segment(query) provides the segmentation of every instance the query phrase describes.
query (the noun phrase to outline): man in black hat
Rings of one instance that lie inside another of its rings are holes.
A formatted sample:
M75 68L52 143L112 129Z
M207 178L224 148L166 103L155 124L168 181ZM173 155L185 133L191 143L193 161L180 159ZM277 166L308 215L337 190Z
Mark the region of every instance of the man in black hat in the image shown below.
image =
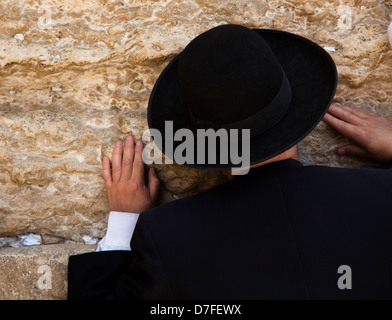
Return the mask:
M111 211L106 235L99 244L98 252L69 257L69 298L122 299L343 299L392 298L392 255L389 245L392 241L392 219L389 197L392 193L392 170L331 168L324 166L303 166L297 159L296 145L323 119L342 134L352 139L354 143L337 149L340 154L364 156L385 162L392 161L392 121L374 114L352 107L331 104L335 93L337 78L335 65L327 53L313 42L287 32L267 30L252 30L238 26L228 25L212 29L196 38L163 71L151 94L148 112L149 127L163 133L163 138L154 140L162 151L171 158L176 154L171 151L184 141L174 141L174 148L168 148L164 130L166 121L171 121L175 130L187 129L197 136L199 130L238 130L237 138L228 135L229 143L250 144L249 164L251 169L248 174L232 177L230 169L237 165L232 160L222 161L221 152L207 146L202 150L195 147L193 151L213 155L214 163L184 163L197 168L224 170L230 181L192 197L182 199L154 208L160 182L153 169L149 170L147 186L144 181L143 144L129 136L124 145L118 141L113 150L112 167L108 158L103 159L103 170ZM250 130L248 141L243 139L242 130Z

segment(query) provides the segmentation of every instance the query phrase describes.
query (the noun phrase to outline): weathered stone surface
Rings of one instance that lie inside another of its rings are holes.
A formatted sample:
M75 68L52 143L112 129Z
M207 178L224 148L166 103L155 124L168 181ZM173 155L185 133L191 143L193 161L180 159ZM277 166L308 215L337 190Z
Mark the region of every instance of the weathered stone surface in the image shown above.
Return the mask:
M47 245L16 248L0 248L0 300L61 300L66 299L68 286L67 279L68 256L93 251L97 248L93 245L61 244L63 245Z
M110 156L114 142L131 134L138 138L147 127L146 110L149 95L158 76L170 59L182 50L189 41L202 32L217 25L232 23L258 28L273 28L293 32L310 38L329 50L338 67L339 85L336 97L337 101L357 105L389 117L392 111L392 51L388 40L387 29L392 15L392 1L352 0L307 1L301 0L218 0L214 1L194 0L121 0L66 1L62 0L6 0L0 2L0 236L14 236L29 232L82 242L83 236L101 237L105 234L107 213L109 209L101 174L101 158L106 155ZM220 174L173 165L158 165L156 169L163 182L161 202L170 201L175 197L189 195L221 182ZM335 154L336 147L345 141L322 122L300 145L300 158L306 164L326 164L334 166L376 166L374 163L339 157Z

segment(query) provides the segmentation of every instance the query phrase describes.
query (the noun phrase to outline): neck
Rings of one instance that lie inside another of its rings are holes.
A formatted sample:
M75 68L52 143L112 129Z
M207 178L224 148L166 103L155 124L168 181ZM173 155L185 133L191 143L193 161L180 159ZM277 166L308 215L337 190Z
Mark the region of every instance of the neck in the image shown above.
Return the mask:
M253 168L265 165L270 163L275 162L281 161L289 159L298 160L297 146L295 144L295 146L284 152L272 158L267 160L250 166L250 168ZM228 180L231 180L235 177L231 174L231 170L225 170L221 172L225 175Z

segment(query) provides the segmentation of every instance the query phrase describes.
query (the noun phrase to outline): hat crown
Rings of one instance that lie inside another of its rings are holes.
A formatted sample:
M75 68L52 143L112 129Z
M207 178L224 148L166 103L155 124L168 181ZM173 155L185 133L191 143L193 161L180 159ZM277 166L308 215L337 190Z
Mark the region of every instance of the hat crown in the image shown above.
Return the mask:
M211 29L192 40L181 54L178 66L178 72L179 82L190 114L201 123L211 124L211 127L234 123L253 116L269 106L278 94L285 76L283 70L271 49L261 36L251 29L236 25L225 25ZM265 120L265 126L271 126L274 119L269 120L269 113L267 109L263 116Z

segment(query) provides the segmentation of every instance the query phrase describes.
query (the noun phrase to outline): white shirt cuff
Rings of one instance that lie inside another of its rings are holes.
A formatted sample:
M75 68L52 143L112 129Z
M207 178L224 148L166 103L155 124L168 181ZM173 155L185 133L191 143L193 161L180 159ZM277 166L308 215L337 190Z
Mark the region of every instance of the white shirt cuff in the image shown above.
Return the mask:
M133 213L112 211L109 213L108 226L106 234L98 244L96 251L123 250L131 251L130 242L137 222L140 214Z

